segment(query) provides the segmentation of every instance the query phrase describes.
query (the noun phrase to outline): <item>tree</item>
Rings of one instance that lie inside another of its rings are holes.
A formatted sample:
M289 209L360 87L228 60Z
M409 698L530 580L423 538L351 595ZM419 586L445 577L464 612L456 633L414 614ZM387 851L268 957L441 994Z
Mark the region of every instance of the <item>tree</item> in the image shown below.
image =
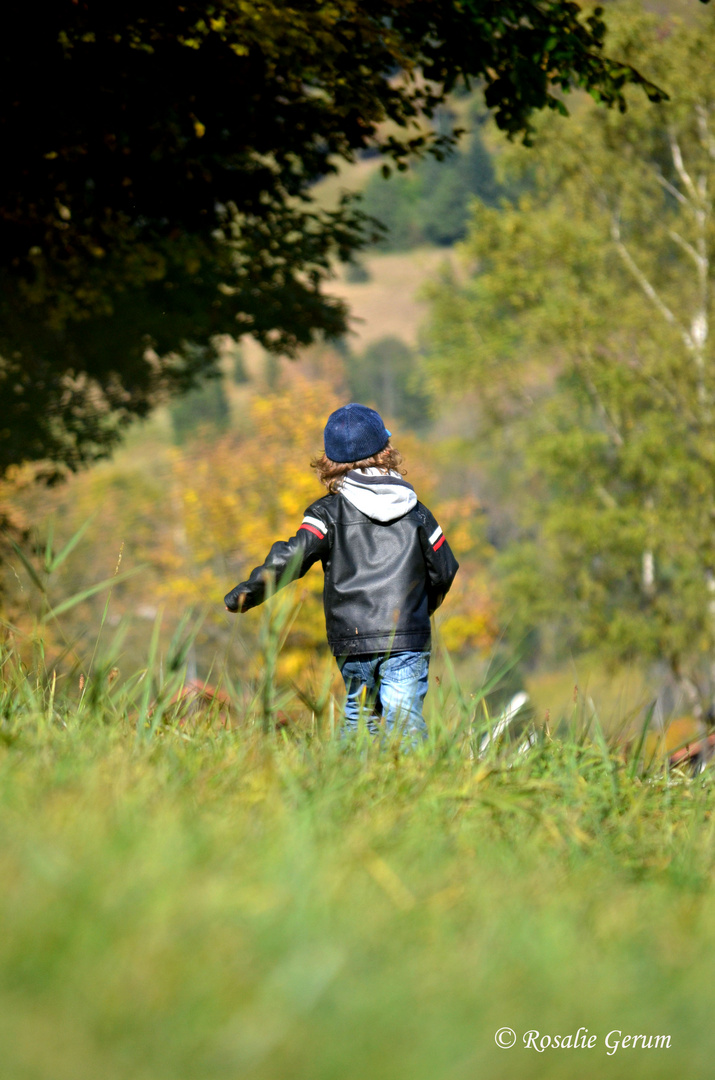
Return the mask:
M379 339L367 347L361 356L347 363L347 379L352 399L373 404L386 414L395 417L414 430L424 432L430 423L432 404L424 386L416 384L415 352L401 339L389 336Z
M379 247L386 250L403 250L422 244L449 246L464 238L469 214L469 204L475 196L488 204L496 204L500 194L495 181L491 158L480 138L477 129L470 134L467 146L441 162L430 156L418 162L415 168L396 177L385 178L378 172L372 174L364 190L362 208L385 227L385 232L378 242Z
M518 167L531 188L516 204L499 211L477 206L466 250L476 272L463 288L449 280L434 292L431 365L444 381L478 387L485 423L495 421L503 468L519 476L515 514L521 534L504 549L501 563L518 633L549 624L562 649L601 648L612 658L665 659L695 701L707 695L707 684L696 685L701 662L715 651L715 358L711 332L715 262L715 96L709 74L715 59L711 13L687 25L663 23L633 7L612 12L613 47L667 88L671 101L645 110L634 100L624 117L583 105L567 125L557 120L540 128L535 151L519 155Z
M584 18L578 4L547 0L459 0L437 4L429 0L296 0L289 6L270 0L190 0L170 6L133 0L75 0L52 5L39 20L28 6L14 5L4 22L0 112L4 164L0 208L0 385L4 404L0 438L0 473L19 460L48 460L48 476L106 454L132 416L144 415L162 394L191 388L214 364L210 350L184 351L185 341L205 346L214 333L253 334L267 347L290 353L319 333L335 335L344 330L345 310L321 291L333 258L348 258L372 233L364 215L347 201L328 213L309 200L313 181L366 148L378 148L402 167L409 153L430 148L440 155L449 139L427 133L424 123L459 79L483 81L486 103L509 134L528 133L532 111L546 106L563 110L562 91L581 85L609 104L621 104L626 83L640 83L652 97L659 92L630 67L603 54L604 25L598 12Z

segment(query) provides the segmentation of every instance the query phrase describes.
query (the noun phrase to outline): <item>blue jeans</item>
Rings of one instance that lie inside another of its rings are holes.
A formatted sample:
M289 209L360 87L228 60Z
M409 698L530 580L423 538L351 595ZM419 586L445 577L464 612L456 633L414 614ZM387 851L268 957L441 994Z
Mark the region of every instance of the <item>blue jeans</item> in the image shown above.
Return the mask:
M370 734L377 735L381 730L377 717L381 717L384 722L384 735L399 735L412 744L427 739L427 729L422 714L423 703L428 687L429 651L392 653L377 653L337 659L345 683L347 694L344 711L343 734L356 733L361 715Z

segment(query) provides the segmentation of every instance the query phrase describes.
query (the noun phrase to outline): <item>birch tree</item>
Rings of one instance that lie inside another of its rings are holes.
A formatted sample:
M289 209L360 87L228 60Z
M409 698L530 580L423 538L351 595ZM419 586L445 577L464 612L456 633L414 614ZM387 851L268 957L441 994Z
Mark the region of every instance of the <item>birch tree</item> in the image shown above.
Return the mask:
M550 625L561 648L598 647L613 657L664 658L698 707L707 694L715 648L715 373L712 331L715 254L715 106L713 13L707 10L687 25L664 21L622 4L610 18L613 45L669 91L670 101L645 110L633 99L625 116L600 112L585 102L568 125L553 117L541 125L534 149L507 152L506 167L519 175L526 191L518 203L496 210L476 205L464 252L470 272L465 284L446 279L433 290L430 364L442 384L477 387L482 411L480 434L506 449L522 483L513 511L519 539L502 552L505 590L516 628ZM507 469L505 452L499 459L503 475Z

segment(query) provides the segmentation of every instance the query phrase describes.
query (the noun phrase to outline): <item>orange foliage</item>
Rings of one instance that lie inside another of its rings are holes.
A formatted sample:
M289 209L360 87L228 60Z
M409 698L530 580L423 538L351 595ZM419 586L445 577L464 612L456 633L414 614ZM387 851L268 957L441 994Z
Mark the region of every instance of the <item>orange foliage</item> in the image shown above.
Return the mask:
M17 532L25 531L27 524L27 517L19 502L18 495L31 484L34 478L33 470L29 467L20 468L14 465L0 481L0 527Z
M491 552L483 537L483 520L481 506L475 497L466 495L462 498L436 502L433 511L440 521L444 532L460 564L460 569L439 620L442 642L450 652L460 652L469 649L485 651L495 642L499 632L496 607L487 570Z
M248 410L249 430L244 434L232 433L176 454L173 464L174 510L178 520L178 534L172 549L165 553L167 576L160 588L161 595L173 605L213 604L214 618L225 620L221 599L228 590L264 560L273 541L293 536L299 527L305 507L325 493L309 466L309 460L320 448L325 417L340 404L329 387L294 374L289 389L253 397ZM283 673L297 673L317 648L325 647L324 620L322 610L322 573L316 567L291 588L303 608L292 632L282 662Z
M53 585L58 600L113 574L120 548L123 552L122 570L143 563L149 567L114 590L110 625L126 614L133 619L135 648L148 633L148 623L163 606L167 631L188 608L204 609L208 615L201 654L208 663L237 633L250 658L254 652L261 611L236 619L223 611L222 596L265 558L272 543L295 534L307 506L325 493L308 463L322 448L322 430L329 413L345 401L338 369L317 371L291 365L282 375L278 387L269 392L254 384L241 390L241 409L234 408L235 430L211 438L206 434L177 450L157 431L137 439L111 461L73 478L54 493L25 494L29 518L37 524L40 541L48 526L41 523L43 515L54 515L56 545L63 543L94 513L94 519ZM444 466L439 460L439 448L400 430L399 421L384 417L405 460L407 478L440 522L462 568L437 619L444 644L452 651L483 650L491 645L497 633L496 615L487 574L490 552L482 536L483 520L477 500L469 497L446 498L439 492L444 483ZM296 677L312 665L317 653L327 652L322 605L323 578L319 565L286 591L286 597L302 603L281 657L281 674ZM74 610L67 629L79 638L91 638L105 599L103 595ZM23 500L18 494L19 476L0 486L0 513L9 505L16 521L23 521Z

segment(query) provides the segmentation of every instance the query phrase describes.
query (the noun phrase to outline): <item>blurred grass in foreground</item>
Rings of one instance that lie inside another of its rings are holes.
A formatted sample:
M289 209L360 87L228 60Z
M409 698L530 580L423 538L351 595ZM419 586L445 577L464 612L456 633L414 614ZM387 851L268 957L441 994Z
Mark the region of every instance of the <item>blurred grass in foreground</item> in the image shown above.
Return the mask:
M2 754L0 1024L6 1076L41 1077L385 1076L530 1076L671 1075L708 1076L713 944L712 839L710 784L630 781L587 746L546 744L514 769L428 754L424 759L339 751L335 743L268 741L256 731L188 734L175 730L137 749L134 734L96 724L75 731L22 733ZM602 1038L608 1030L672 1034L670 1051L554 1051L498 1050L493 1031L505 1026L565 1033L583 1024Z
M21 667L9 652L0 657L0 1057L3 1075L19 1080L185 1080L238 1077L379 1080L492 1077L710 1076L715 944L713 789L708 771L695 781L643 768L637 744L629 753L607 744L594 718L540 736L529 755L495 744L487 761L477 758L479 694L467 704L457 687L431 690L431 745L411 757L365 745L347 748L329 735L331 709L324 696L313 711L298 705L294 727L276 733L270 720L286 694L258 682L225 727L214 710L178 716L171 702L186 648L179 642L173 655L119 686L105 658L80 693ZM522 1033L573 1034L582 1025L599 1038L592 1050L524 1049ZM670 1049L620 1048L609 1057L602 1042L612 1032L671 1035ZM517 1031L516 1047L497 1048L493 1034L506 1025ZM280 646L280 614L266 636L268 649Z

